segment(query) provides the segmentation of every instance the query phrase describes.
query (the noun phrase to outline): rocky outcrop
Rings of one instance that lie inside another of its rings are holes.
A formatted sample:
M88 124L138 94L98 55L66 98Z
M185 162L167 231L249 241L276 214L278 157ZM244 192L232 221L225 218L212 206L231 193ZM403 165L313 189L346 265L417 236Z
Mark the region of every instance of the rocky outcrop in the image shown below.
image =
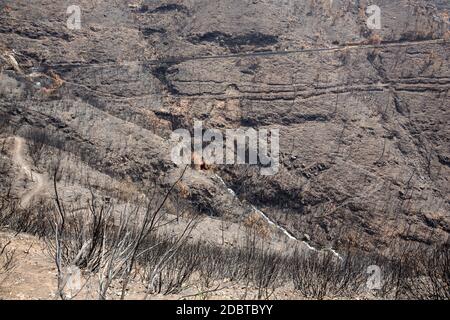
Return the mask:
M277 2L268 0L248 1L125 1L112 4L108 1L78 1L82 11L82 30L67 30L66 1L5 1L0 10L0 51L13 53L24 74L4 63L2 83L16 83L13 89L2 85L0 111L12 115L11 126L38 126L57 133L72 145L71 150L100 171L130 179L141 186L164 174L169 184L183 170L171 162L169 137L172 129L192 128L194 119L202 120L206 128L276 128L280 130L281 167L277 175L261 177L257 168L242 166L217 166L211 171L189 169L184 181L189 189L188 201L199 213L239 220L256 206L298 238L308 233L311 243L339 248L350 244L370 250L381 250L395 240L428 243L448 238L450 218L449 113L448 103L450 83L448 29L448 3L441 1L379 1L383 25L380 31L372 31L365 25L367 1L323 0ZM238 200L216 179L218 174L236 194ZM55 73L64 81L55 86Z

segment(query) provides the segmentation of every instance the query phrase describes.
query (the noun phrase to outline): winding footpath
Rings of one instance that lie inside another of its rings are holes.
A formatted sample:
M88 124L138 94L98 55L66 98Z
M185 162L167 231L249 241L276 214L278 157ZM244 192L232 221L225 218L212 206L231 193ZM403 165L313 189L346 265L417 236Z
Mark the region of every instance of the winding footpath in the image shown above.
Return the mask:
M29 178L33 182L30 188L22 194L20 201L20 206L23 208L28 208L34 197L44 192L47 185L47 181L45 177L32 169L32 167L26 159L25 144L26 146L25 140L20 137L14 137L14 146L12 157L13 161L20 169L25 177ZM276 228L290 240L292 241L301 242L309 251L319 252L328 251L341 260L343 260L342 256L333 249L317 249L306 242L298 239L287 230L271 219L263 212L254 206L252 204L252 209L266 221L271 226ZM230 195L237 199L236 193L231 189L226 186L226 184L220 176L215 175L218 180L224 185Z
M30 204L32 199L37 195L43 192L46 186L46 180L43 175L36 172L31 169L31 166L26 159L25 144L26 146L25 140L20 137L14 137L14 146L13 153L12 157L13 161L20 169L25 176L30 179L33 183L29 189L21 196L20 203L21 208L27 208Z

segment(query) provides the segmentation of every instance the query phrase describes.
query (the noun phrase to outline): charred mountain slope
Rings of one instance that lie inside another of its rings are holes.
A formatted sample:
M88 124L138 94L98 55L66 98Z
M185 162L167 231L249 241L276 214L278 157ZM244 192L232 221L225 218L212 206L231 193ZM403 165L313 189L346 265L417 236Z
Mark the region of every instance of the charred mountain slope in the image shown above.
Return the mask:
M81 11L81 30L70 30L66 26L68 1L47 1L1 0L0 10L1 94L0 110L19 134L28 127L43 128L64 142L65 148L99 171L126 179L143 188L155 178L164 175L167 183L174 182L182 169L171 162L169 136L173 129L192 127L194 119L201 119L208 128L231 128L244 127L280 129L281 168L277 175L261 177L257 168L242 166L219 166L207 171L190 168L183 180L188 190L184 198L197 212L239 220L256 206L298 238L306 237L316 244L341 247L349 244L371 250L385 248L394 240L428 243L445 239L450 231L450 189L449 92L450 84L448 3L444 1L378 1L382 14L382 30L375 32L366 27L368 1L330 0L290 1L195 0L187 1L78 1ZM316 48L336 48L323 51L310 50ZM18 66L7 59L13 56ZM227 187L236 192L237 200Z

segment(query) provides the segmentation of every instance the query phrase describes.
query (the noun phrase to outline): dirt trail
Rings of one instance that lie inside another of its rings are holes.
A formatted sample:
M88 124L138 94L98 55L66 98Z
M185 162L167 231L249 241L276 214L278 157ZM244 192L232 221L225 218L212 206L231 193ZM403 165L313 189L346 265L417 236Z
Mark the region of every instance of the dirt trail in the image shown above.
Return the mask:
M43 175L36 172L31 169L31 166L26 159L25 144L25 140L20 137L14 137L14 144L15 146L13 152L13 161L20 169L23 173L26 178L31 180L33 184L29 188L21 197L20 204L23 208L27 207L32 199L37 195L43 192L46 186L46 180Z

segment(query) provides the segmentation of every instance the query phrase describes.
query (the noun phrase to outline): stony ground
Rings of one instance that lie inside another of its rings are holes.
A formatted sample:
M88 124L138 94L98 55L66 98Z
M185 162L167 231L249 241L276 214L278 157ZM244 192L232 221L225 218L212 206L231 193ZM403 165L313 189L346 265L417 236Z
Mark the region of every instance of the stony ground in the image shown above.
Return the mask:
M382 30L375 32L367 29L365 9L369 1L289 1L282 5L270 0L248 1L237 0L223 1L78 1L82 11L81 30L70 30L66 27L68 0L46 1L5 0L0 2L0 52L5 59L0 61L0 114L8 120L17 135L25 137L29 127L42 128L64 143L64 152L71 154L74 170L79 176L96 174L102 182L97 186L104 191L105 180L126 183L126 189L136 193L146 189L157 176L160 184L169 185L179 177L183 169L171 162L169 136L173 129L192 128L194 119L203 120L205 128L276 128L280 130L281 165L279 174L261 178L258 169L241 166L219 166L205 170L188 169L182 181L185 187L175 190L191 210L207 216L220 217L237 225L257 207L281 228L273 229L277 237L286 242L284 230L299 240L307 240L311 245L339 249L348 245L381 252L394 241L430 244L447 238L450 230L450 192L449 90L450 86L448 1L377 1L382 11ZM46 161L42 161L38 170L45 175ZM316 48L332 48L325 51L307 51Z
M7 249L14 252L15 258L14 267L5 278L0 277L0 300L56 300L60 297L56 296L57 288L56 266L43 241L35 237L24 234L16 234L9 232L0 232L0 240L11 241ZM144 286L137 280L131 282L125 299L138 300L148 299L155 300L194 300L220 299L225 300L248 299L257 299L258 295L257 288L225 279L219 282L215 282L209 287L203 287L200 281L192 281L178 294L164 295L160 294L146 295ZM72 290L66 289L71 299L79 300L90 299L98 299L98 284L97 276L83 273L80 278L81 288ZM270 295L269 299L282 299L292 300L305 299L291 287L286 285L278 288ZM121 284L117 282L110 287L108 299L119 299L121 294Z

